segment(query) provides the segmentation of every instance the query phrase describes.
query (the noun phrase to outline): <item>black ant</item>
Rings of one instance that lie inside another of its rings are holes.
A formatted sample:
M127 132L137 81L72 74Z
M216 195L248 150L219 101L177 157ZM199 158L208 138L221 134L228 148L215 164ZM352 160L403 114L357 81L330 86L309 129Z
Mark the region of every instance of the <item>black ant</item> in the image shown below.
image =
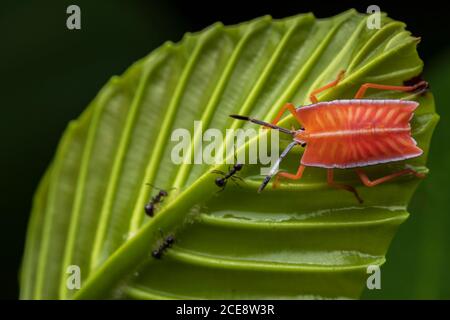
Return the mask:
M173 235L170 235L165 238L164 239L162 244L156 249L152 251L152 256L156 259L161 259L161 258L166 250L172 246L175 242L175 239ZM161 236L163 237L162 231L160 229Z
M231 180L235 182L236 179L243 181L241 177L237 176L235 176L235 173L239 171L243 168L244 164L237 163L230 169L229 169L228 173L224 173L223 171L215 170L212 171L212 173L219 174L223 176L215 179L215 183L217 186L222 188L221 192L225 187L227 183L229 178L231 178Z
M155 187L147 182L147 185L149 185L159 190L159 191L156 195L152 197L150 201L145 205L144 209L146 213L149 217L153 217L157 205L163 202L163 198L168 196L168 192L162 189Z

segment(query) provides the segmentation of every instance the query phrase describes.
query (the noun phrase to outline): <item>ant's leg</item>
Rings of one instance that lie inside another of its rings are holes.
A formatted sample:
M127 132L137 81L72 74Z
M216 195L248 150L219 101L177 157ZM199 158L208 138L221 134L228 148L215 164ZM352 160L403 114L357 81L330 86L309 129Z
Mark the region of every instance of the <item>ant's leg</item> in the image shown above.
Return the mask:
M302 177L305 167L304 165L299 165L298 169L296 174L294 174L283 172L279 172L276 176L275 181L273 184L273 188L277 188L279 186L281 177L283 177L287 179L296 180L300 179Z
M222 171L218 170L212 170L211 173L223 175L224 175L226 174Z
M363 201L361 197L359 195L354 187L349 185L337 183L334 180L334 176L333 169L327 169L327 179L328 185L334 188L347 190L348 191L354 194L359 203L363 203Z
M238 176L231 176L231 178L230 176L231 180L235 180L236 179L242 182L245 182L242 177Z
M277 115L271 122L271 124L276 125L278 123L285 112L288 111L296 118L299 123L300 123L299 119L298 119L295 106L291 103L287 103L281 107ZM265 128L267 128L266 126Z
M406 92L410 91L414 91L421 87L425 90L428 86L428 84L426 81L422 81L412 86L397 86L385 85L370 83L366 83L362 85L361 86L357 92L354 98L359 99L363 98L364 95L367 89L371 88L376 89L383 90L402 91Z
M223 192L225 190L226 186L226 181L225 183L221 188L221 189L216 192L218 193Z
M425 174L420 173L412 169L408 168L391 174L377 179L372 181L362 169L355 169L355 170L362 182L362 183L368 187L372 187L382 183L386 182L395 178L398 177L409 174L412 174L419 178L424 178Z
M232 178L231 181L237 186L242 188L242 187L236 180Z
M320 88L316 89L315 90L311 92L310 97L311 102L314 103L318 103L318 99L317 99L316 95L321 92L332 87L337 86L337 85L345 75L345 70L341 70L335 80Z

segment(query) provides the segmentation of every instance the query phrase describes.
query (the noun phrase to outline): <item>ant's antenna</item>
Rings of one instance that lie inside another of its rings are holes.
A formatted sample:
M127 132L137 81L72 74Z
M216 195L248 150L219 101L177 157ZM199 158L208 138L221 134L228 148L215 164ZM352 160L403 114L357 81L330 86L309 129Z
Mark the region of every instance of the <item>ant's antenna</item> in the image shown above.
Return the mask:
M173 187L169 189L164 189L157 187L150 183L147 183L145 184L155 189L164 191L165 190L173 190L177 188L175 187Z
M150 183L147 183L145 184L153 188L159 190L163 190L161 188L157 187Z
M262 192L271 179L277 172L279 168L279 166L284 157L290 152L292 148L300 143L296 141L293 141L286 147L280 156L270 170L268 175L265 178L263 182L260 186L258 190L258 193Z
M251 118L247 116L237 115L233 114L229 116L235 119L247 121L249 121L253 123L274 129L278 130L286 134L293 135L295 134L295 132L278 126L274 125L270 123L255 119Z

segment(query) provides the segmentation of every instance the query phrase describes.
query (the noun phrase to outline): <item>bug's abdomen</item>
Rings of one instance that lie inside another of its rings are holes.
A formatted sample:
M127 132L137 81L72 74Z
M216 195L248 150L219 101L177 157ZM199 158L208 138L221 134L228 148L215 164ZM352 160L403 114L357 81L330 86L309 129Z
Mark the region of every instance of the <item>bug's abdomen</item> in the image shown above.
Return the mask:
M306 149L302 158L302 164L309 166L315 166L329 168L350 168L401 160L418 156L422 154L422 150L416 146L416 142L411 136L410 121L419 103L413 101L393 100L335 100L304 107L297 110L298 115L305 129Z

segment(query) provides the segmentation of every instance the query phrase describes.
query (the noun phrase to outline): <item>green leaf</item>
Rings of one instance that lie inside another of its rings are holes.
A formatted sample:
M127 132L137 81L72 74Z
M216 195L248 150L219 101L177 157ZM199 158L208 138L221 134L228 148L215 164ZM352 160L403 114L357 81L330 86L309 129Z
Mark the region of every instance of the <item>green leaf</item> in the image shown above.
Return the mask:
M235 26L225 27L218 23L197 34L187 34L179 44L167 43L131 67L123 76L112 78L79 119L70 124L62 139L55 158L36 194L21 274L21 299L112 298L358 298L366 284L368 265L381 265L391 240L400 224L408 217L407 205L419 181L409 176L374 188L363 188L352 171L338 170L335 178L355 185L366 202L358 206L352 194L327 188L324 169L308 168L300 181L258 194L256 190L261 181L258 165L246 165L240 174L246 180L240 187L230 184L219 194L209 165L174 164L170 158L172 148L171 133L175 128L186 128L193 134L194 121L203 120L203 129L217 128L224 132L227 128L254 127L227 117L233 113L249 115L266 120L272 119L281 105L289 101L299 105L309 104L308 93L334 79L340 70L346 69L346 76L339 86L320 95L321 100L351 98L362 83L371 82L398 85L420 74L423 65L415 50L419 39L410 36L402 23L383 16L381 29L367 29L367 16L351 10L332 18L317 19L309 13L276 21L267 16ZM431 94L420 95L370 91L369 98L401 98L418 100L420 104L412 123L414 136L425 154L407 162L424 172L431 134L438 119ZM168 190L174 186L153 219L145 216L143 206L156 191L146 186L148 182ZM163 242L160 230L165 234L173 234L177 241L160 260L152 258L151 252ZM66 271L70 264L81 268L81 290L69 290L66 284L69 276ZM405 161L367 168L369 176L376 177L404 167ZM298 148L288 156L281 168L292 172L297 168L302 149ZM289 128L295 122L286 117L280 124ZM215 168L227 171L227 164ZM246 147L257 142L251 139Z

